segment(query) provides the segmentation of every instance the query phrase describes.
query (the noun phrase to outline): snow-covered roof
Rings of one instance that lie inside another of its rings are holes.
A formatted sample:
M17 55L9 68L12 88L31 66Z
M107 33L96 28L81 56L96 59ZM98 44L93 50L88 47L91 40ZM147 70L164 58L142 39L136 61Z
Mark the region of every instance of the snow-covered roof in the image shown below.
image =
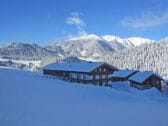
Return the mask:
M145 81L150 77L154 75L155 76L161 79L162 79L160 76L155 73L154 73L151 71L147 71L143 72L138 72L134 74L134 75L129 78L129 80L137 82L141 84Z
M69 71L85 72L90 72L94 70L95 68L99 67L104 64L106 64L105 62L77 62L73 63L54 63L47 65L41 68L43 69L54 70ZM108 64L106 65L109 65L111 68L112 66Z
M112 78L113 77L125 78L131 75L136 72L138 71L134 70L118 70L120 71L116 71L112 74Z

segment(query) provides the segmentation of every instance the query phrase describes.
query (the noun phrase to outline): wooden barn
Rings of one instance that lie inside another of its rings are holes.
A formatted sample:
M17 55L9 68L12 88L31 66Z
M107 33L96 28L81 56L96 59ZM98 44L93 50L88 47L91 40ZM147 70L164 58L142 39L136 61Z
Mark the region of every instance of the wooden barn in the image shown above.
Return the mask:
M112 81L114 82L123 81L127 81L129 77L133 75L139 71L135 70L117 70L119 71L115 71L112 75Z
M133 75L127 79L130 81L130 86L133 87L140 89L147 89L152 87L156 87L157 89L161 90L162 83L163 79L158 75L157 74L150 71L147 71L143 72L138 72Z
M109 80L111 80L111 76L114 71L118 70L117 68L111 65L104 62L80 62L78 63L53 63L43 67L43 74L46 75L50 75L59 77L63 79L75 82L84 83L93 83L99 85L107 85Z

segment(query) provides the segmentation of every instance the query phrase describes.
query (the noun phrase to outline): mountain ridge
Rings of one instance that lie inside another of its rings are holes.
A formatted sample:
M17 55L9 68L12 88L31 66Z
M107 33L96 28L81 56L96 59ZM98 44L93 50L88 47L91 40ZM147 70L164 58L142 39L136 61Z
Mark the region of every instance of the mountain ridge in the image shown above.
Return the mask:
M105 55L106 53L119 51L124 49L142 45L142 44L146 44L155 42L156 41L144 38L137 37L127 38L123 39L119 37L110 35L100 36L98 36L94 34L87 34L83 35L72 37L64 41L60 42L56 42L53 44L47 46L47 49L54 51L56 51L58 46L59 47L60 47L66 55L70 55L75 56L73 55L83 58L89 57L87 58L93 58ZM54 48L55 47L57 48Z

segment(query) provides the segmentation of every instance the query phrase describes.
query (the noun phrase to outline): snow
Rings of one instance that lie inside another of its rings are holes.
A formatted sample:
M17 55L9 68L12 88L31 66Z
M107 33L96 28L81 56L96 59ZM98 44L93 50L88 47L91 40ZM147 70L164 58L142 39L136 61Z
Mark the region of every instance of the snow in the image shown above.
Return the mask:
M103 35L105 36L101 36L104 40L109 41L115 41L117 39L121 39L119 37L111 35Z
M87 40L92 39L96 40L100 40L102 39L98 36L94 34L81 34L83 35L76 36L72 36L68 39L71 40Z
M130 89L130 82L128 81L123 81L121 82L113 82L109 83L109 87L110 86L114 89L121 91L129 91Z
M142 83L147 79L153 75L154 75L162 79L163 78L159 77L160 76L150 71L145 71L143 72L138 72L129 78L129 80L134 81L140 83Z
M142 91L135 89L131 88L131 90L119 90L114 88L94 86L90 85L84 85L75 83L71 83L63 81L53 77L52 78L48 78L38 73L29 72L20 70L5 68L0 68L0 126L68 126L66 125L75 126L141 126L168 126L168 119L167 121L168 114L168 100L167 96L162 96L160 92L155 89L153 89Z
M40 60L33 61L33 60L28 61L24 60L20 60L8 59L1 59L0 57L0 61L11 61L15 63L20 63L28 65L31 63L34 64L34 65L39 67L41 62Z
M42 69L55 70L71 71L85 72L89 72L102 65L106 63L102 62L84 62L76 63L78 62L74 63L76 62L72 63L53 63L46 66L42 67Z
M139 46L143 44L147 44L153 42L154 42L154 40L146 39L148 38L135 37L129 37L131 38L127 38L124 40L129 41L135 46Z
M32 60L28 61L30 60L25 61L27 60L21 60L7 59L1 59L0 57L0 62L1 62L7 65L9 61L10 62L15 63L16 65L10 65L10 63L9 63L10 68L11 67L20 67L18 66L20 65L16 66L18 65L16 64L22 64L25 65L25 69L30 70L32 71L37 70L38 66L39 68L41 64L41 61L39 60L34 61ZM23 69L22 67L21 69Z
M136 70L118 70L120 71L115 71L112 75L112 77L116 77L125 78L136 72Z
M105 35L101 37L105 40L105 41L110 42L116 41L122 44L127 47L138 46L142 45L143 44L147 44L153 42L154 42L154 40L146 39L148 38L134 37L126 38L124 39L117 36L109 35Z

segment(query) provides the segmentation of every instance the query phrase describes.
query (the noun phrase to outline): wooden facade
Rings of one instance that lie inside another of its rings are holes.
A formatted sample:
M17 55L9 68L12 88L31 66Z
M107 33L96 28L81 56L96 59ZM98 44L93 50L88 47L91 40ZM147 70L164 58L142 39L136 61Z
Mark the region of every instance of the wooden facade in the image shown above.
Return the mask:
M145 80L145 81L141 83L134 81L130 80L130 86L132 87L136 87L134 88L145 90L143 89L148 89L152 87L155 87L159 90L161 90L162 82L163 79L157 76L153 75L151 76Z
M53 70L43 69L43 74L46 75L50 75L59 77L65 80L72 81L72 82L85 83L92 83L96 85L107 85L110 80L111 82L111 79L110 74L111 76L113 72L117 70L117 68L113 67L112 66L105 63L101 65L88 72L80 71L73 71L73 69L71 70L66 71L64 70Z

